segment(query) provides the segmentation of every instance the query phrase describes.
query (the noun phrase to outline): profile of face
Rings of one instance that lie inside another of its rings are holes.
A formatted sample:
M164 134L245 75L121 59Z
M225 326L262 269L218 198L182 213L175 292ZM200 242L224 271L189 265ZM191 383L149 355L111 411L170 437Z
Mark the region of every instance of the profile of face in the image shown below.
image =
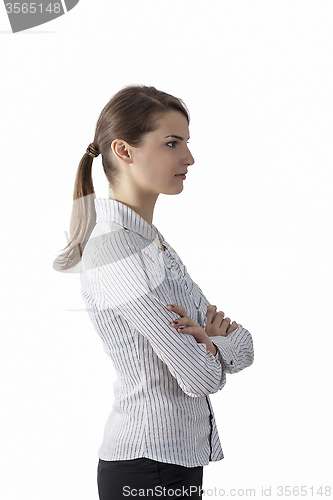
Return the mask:
M194 164L194 159L188 147L189 131L187 119L180 111L170 111L162 115L158 121L159 125L158 129L146 135L144 144L137 148L130 146L124 141L116 139L111 145L112 152L116 156L120 173L120 190L134 191L141 195L178 194L183 190L184 179L176 175L187 172L189 166Z

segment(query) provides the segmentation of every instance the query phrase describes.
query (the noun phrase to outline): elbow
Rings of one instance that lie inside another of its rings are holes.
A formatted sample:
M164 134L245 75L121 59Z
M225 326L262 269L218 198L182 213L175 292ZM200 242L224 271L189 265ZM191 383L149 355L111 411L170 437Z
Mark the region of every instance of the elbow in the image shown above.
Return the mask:
M183 391L189 396L194 398L195 397L201 397L208 396L217 392L223 388L226 382L226 373L223 369L222 374L222 376L212 384L198 387L199 386L193 387L182 387Z
M210 394L217 391L213 391L211 392L207 389L202 389L194 388L182 387L182 390L190 397L194 398L206 396Z
M183 391L190 397L201 397L208 396L217 392L222 389L226 382L226 372L221 362L215 359L212 362L210 358L205 357L205 362L203 370L196 372L194 376L192 372L191 377L183 378L178 377L178 383ZM204 354L206 356L206 350Z
M203 397L208 396L217 392L218 392L219 388L215 388L217 389L210 390L196 391L197 392L183 391L189 396L195 398L199 397Z

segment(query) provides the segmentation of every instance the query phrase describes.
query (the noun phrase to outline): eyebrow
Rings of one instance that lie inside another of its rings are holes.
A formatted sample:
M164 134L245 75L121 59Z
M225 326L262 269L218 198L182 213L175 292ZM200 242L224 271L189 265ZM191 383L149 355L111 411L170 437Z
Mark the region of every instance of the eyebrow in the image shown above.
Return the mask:
M171 137L176 138L182 141L183 139L184 141L183 137L182 137L175 135L169 135L164 138ZM190 136L187 138L190 139Z

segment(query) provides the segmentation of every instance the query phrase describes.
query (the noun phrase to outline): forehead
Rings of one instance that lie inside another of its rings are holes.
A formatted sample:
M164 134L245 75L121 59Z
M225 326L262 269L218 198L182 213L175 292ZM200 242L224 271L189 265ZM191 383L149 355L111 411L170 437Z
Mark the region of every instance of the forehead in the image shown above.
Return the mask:
M177 111L171 111L164 114L158 119L159 127L155 132L156 135L160 135L161 133L165 133L165 135L170 134L176 134L182 136L188 132L188 122L185 116L181 112Z

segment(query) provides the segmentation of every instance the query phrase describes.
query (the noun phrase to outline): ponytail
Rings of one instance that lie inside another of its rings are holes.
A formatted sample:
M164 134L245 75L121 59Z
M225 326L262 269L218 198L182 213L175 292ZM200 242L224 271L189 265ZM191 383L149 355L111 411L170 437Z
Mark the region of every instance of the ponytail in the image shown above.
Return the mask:
M70 223L70 241L64 249L65 253L57 258L54 262L53 266L55 270L64 271L74 266L80 262L84 248L96 223L96 213L94 203L96 196L92 180L92 170L93 156L89 154L88 149L81 160L77 171L74 188L73 199L73 205Z

